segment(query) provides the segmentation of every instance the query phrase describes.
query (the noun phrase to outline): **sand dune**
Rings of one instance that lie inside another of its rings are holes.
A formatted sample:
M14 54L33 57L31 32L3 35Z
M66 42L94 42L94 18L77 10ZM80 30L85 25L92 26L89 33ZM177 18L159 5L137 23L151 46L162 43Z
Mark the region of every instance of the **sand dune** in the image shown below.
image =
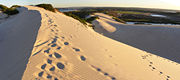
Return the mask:
M29 6L25 6L29 9L23 11L14 18L0 25L0 36L4 36L0 40L0 51L4 53L0 54L1 67L0 65L0 80L18 80L22 77L22 80L179 80L180 78L177 74L180 74L180 65L167 59L146 52L122 43L111 39L101 35L92 30L92 29L85 26L78 21L61 13L54 13L40 8Z
M38 11L30 10L25 10L11 19L8 20L0 24L0 64L1 62L0 71L0 80L20 80L26 67L27 61L28 63L28 58L30 57L33 46L36 40L38 30L41 24L41 17L39 12Z
M145 25L128 25L115 22L113 21L111 16L108 16L104 14L98 13L96 13L96 16L100 16L100 19L93 22L94 25L96 25L95 30L97 32L105 35L106 36L116 40L132 46L148 52L151 53L155 54L159 56L164 57L177 62L180 63L180 46L179 48L180 42L180 37L179 39L180 33L180 26L163 26ZM113 26L117 30L112 33L109 33L109 31ZM110 25L108 30L107 23L109 25ZM106 28L103 27L105 26ZM105 22L106 24L104 24Z
M1 10L0 13L0 19L3 19L7 17L6 13L5 15Z

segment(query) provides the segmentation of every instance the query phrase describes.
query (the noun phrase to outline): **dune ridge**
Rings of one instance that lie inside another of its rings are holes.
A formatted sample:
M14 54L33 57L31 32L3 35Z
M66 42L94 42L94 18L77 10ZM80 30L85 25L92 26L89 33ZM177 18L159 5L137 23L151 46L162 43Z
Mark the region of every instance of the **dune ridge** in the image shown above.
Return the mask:
M2 23L0 25L0 63L1 63L0 70L0 80L19 80L21 79L27 63L32 51L34 43L35 43L38 32L38 30L41 24L41 17L39 12L34 10L28 10L27 8L23 8L20 10L24 10L21 13L15 16L13 16L13 18L8 19ZM30 20L32 21L29 21Z
M180 37L179 39L180 33L180 26L176 25L172 26L166 25L133 25L123 24L116 21L112 20L112 17L105 14L100 13L96 13L95 15L100 17L100 19L93 21L93 23L95 26L95 31L108 37L126 44L150 53L172 60L178 63L180 63L180 58L179 60L180 54L179 56L180 49L179 44L180 46ZM116 29L117 30L113 32L114 33L107 31L112 29L112 27ZM110 26L105 26L108 24ZM105 23L107 24L104 24Z
M11 39L15 37L9 36L9 40L5 35L4 38L1 38L1 44L7 42L7 43L12 42L11 45L17 44L10 49L6 47L0 45L0 49L5 51L12 59L5 56L1 54L4 58L11 60L18 61L18 58L22 58L22 60L20 61L28 59L28 62L20 63L22 62L16 62L19 64L24 64L19 66L15 65L6 64L5 62L1 62L3 65L8 66L17 71L24 71L22 75L17 74L13 74L13 71L9 71L8 68L0 66L0 69L14 75L9 75L1 73L0 79L7 80L19 80L21 76L22 80L179 80L180 78L178 75L180 72L179 68L180 66L179 64L169 60L144 51L138 49L104 36L97 33L90 28L87 27L78 21L61 13L55 13L45 10L41 8L29 6L25 6L28 10L17 15L17 18L21 16L25 19L20 20L26 22L25 17L32 18L32 22L26 23L21 23L21 25L16 25L17 23L13 24L17 26L6 27L15 31L20 34L14 34L20 37L16 37L19 40ZM30 36L25 34L31 27L36 28L34 32L30 32L32 37L28 37ZM20 57L25 54L30 56L29 59L26 55L25 57L27 59L23 59L24 57ZM0 24L0 28L5 25L9 25L8 23ZM32 42L28 42L22 43L23 41L32 40ZM27 48L28 50L22 50L27 52L20 52L21 50ZM20 49L14 47L18 46L17 45L21 46ZM28 48L28 46L26 46L31 44L32 46ZM25 45L23 46L19 45L20 43ZM7 52L12 51L11 49L14 49L13 52ZM25 13L31 13L28 15ZM17 30L21 28L23 30ZM14 22L14 20L9 21ZM25 43L30 43L26 45ZM22 55L17 55L18 53ZM6 59L2 61L7 61ZM14 58L15 55L17 56Z

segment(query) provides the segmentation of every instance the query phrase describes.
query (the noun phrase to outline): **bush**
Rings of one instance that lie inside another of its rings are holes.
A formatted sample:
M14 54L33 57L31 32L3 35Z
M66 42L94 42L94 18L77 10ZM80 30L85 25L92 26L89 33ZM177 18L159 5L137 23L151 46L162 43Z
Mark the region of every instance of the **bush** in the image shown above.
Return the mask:
M9 8L5 6L0 4L0 9L2 9L2 11L7 11L5 10Z
M13 8L17 8L22 7L18 5L14 5L10 7Z
M99 19L99 17L95 16L93 17L89 17L91 18L86 19L87 22L92 23L92 21L96 20L94 19Z
M114 17L112 18L117 21L122 23L126 23L126 22L118 18Z
M3 5L0 5L0 9L2 9L2 12L9 15L13 15L19 13L19 11L14 8L10 7L12 8L9 8Z
M39 5L35 5L37 6L45 9L50 11L55 12L55 10L51 4L37 4Z
M20 12L16 9L14 8L7 8L6 11L3 12L9 15L13 15L18 13Z
M64 14L73 18L77 20L86 25L87 25L86 21L83 19L69 12L65 12Z

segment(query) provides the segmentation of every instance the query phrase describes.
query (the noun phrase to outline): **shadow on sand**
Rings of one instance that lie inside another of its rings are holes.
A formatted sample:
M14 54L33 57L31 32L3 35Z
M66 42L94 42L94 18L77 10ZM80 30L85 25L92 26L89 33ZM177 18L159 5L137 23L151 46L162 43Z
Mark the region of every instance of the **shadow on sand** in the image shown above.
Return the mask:
M160 26L142 25L123 25L115 23L110 22L108 21L104 21L111 25L115 27L116 29L116 31L112 33L107 32L106 30L101 27L103 26L97 26L95 29L96 32L103 33L103 35L107 36L108 37L118 41L134 47L159 56L169 59L178 63L180 63L180 27L176 26ZM98 23L97 25L99 25Z
M29 10L25 9L26 10L23 10L17 15L13 18L1 24L0 25L0 31L3 35L0 36L1 37L0 48L0 80L21 80L23 74L26 68L27 63L34 45L38 32L39 29L41 25L41 14L37 11L33 10Z

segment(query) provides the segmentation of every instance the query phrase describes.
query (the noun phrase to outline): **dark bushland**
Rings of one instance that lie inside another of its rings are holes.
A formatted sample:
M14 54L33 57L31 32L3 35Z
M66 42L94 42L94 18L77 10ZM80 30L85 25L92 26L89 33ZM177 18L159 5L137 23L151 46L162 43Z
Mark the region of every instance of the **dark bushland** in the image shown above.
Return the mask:
M0 5L0 8L2 10L2 12L9 15L15 15L15 14L18 14L19 12L16 8L13 8L13 7L9 8L3 5ZM15 7L15 6L14 7Z
M50 4L37 4L39 5L35 5L37 6L45 9L50 11L55 12L55 8Z

